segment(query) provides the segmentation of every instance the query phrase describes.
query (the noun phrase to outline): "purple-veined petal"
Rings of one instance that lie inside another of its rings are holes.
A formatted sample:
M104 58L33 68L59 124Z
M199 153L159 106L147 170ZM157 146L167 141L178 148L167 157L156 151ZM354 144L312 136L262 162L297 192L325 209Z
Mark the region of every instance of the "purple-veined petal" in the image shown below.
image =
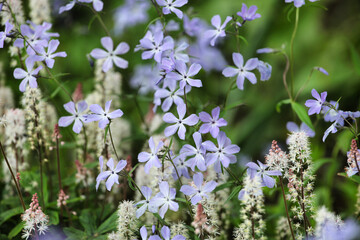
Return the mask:
M109 70L113 67L113 62L111 58L106 58L106 59L103 64L102 67L103 72L107 72Z
M183 185L180 189L181 192L188 196L189 196L194 194L198 191L192 187L188 185Z
M266 186L270 188L273 188L275 184L275 179L272 178L272 177L265 175L262 176L265 186Z
M198 194L194 195L191 199L191 203L194 205L195 205L199 202L201 201L202 197Z
M258 64L259 64L259 60L256 58L252 58L248 60L245 65L244 68L247 71L249 71L254 69L257 68Z
M191 77L192 76L196 75L201 69L201 65L196 63L195 63L190 66L190 67L187 75Z
M117 56L118 55L124 54L128 52L130 48L128 44L124 42L121 42L116 48L114 52Z
M238 74L237 80L236 81L237 87L241 90L245 89L244 88L244 79L245 79L243 75L242 74Z
M215 189L218 184L214 181L209 181L211 182L207 182L204 187L203 190L205 192L211 192Z
M105 128L109 123L110 122L108 118L102 118L102 120L100 120L98 126L100 127L98 128L104 129L105 129Z
M220 15L216 15L212 17L211 22L212 25L217 28L220 28L221 20Z
M256 84L257 80L255 74L251 72L244 72L245 79L246 77L252 84Z
M194 183L198 189L202 189L201 188L203 181L203 175L200 173L198 173L194 175L193 178Z
M142 152L138 154L138 161L141 162L145 162L149 160L150 158L150 154L146 152Z
M179 125L178 135L180 139L185 140L185 136L186 130L185 126L182 124Z
M179 125L178 124L174 124L174 125L169 126L165 128L164 133L166 137L167 137L171 136L175 134L179 127Z
M178 119L171 113L166 113L163 117L163 121L167 123L177 123L178 121Z
M14 71L13 75L15 79L22 79L26 77L27 76L27 72L20 68L16 68Z
M74 102L69 102L63 105L66 111L74 115L76 115L76 111Z

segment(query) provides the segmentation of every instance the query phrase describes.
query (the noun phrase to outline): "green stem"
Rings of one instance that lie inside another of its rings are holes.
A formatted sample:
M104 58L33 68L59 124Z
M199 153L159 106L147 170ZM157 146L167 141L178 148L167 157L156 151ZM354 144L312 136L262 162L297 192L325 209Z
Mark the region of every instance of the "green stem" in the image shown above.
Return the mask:
M294 42L296 34L298 28L299 16L299 12L300 8L296 8L295 24L291 39L291 45L290 43L291 51L290 59L291 65L291 96L295 95L294 94Z
M22 194L19 187L18 183L13 172L6 155L2 144L0 140L0 145L1 151L4 157L6 163L9 169L14 182L17 190L18 195L22 205L24 211L25 213L26 209L22 195Z
M241 184L241 180L229 169L231 168L225 168L224 166L225 169L232 177L233 178L239 183L237 184Z
M283 198L286 212L287 218L291 233L292 237L293 240L295 240L294 232L293 231L290 218L289 216L287 204L284 188L283 184L283 180L281 176L279 178L281 186Z
M109 133L112 146L115 154L118 161L120 161L120 159L117 153L114 143L111 131L111 126L110 128L111 123L109 123Z
M227 102L227 101L231 91L233 87L236 82L237 81L233 81L228 90L225 98L223 107L225 110Z
M87 139L86 128L84 125L84 142L85 140L84 146L83 161L85 164L87 157Z
M57 163L58 167L57 165L58 176L59 188L59 192L62 188L61 175L60 167L60 163L59 150L59 141L57 137L56 138L56 149Z

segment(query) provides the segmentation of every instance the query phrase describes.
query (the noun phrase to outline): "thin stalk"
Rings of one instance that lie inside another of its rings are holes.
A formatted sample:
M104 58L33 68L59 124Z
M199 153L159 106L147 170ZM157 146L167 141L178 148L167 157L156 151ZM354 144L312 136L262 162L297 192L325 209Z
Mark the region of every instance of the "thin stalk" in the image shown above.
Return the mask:
M23 198L22 194L19 187L18 183L12 170L6 155L2 144L0 140L0 145L1 151L4 157L6 163L8 167L14 182L16 187L19 198L21 202L21 204L23 208L23 209L25 213L26 209Z
M295 102L296 100L299 95L304 89L307 84L310 80L314 70L314 68L313 68L310 73L306 81L303 85L298 91L294 99Z
M164 32L166 31L165 26L166 28L164 17L162 12L159 8L156 2L154 1L156 0L151 0L152 3L156 10L158 15L159 15L161 22L163 26L163 30Z
M286 61L286 65L283 73L283 83L286 90L288 94L290 100L291 99L292 101L292 95L289 89L287 82L287 74L289 70L290 64L290 62L288 57L284 52L283 55Z
M42 159L41 148L40 144L38 144L38 148L37 148L39 159L40 175L40 183L41 199L42 203L44 210L45 208L44 194L43 187L43 174Z
M293 240L295 240L294 232L293 231L291 221L289 216L287 204L284 188L283 184L283 180L281 176L279 176L282 192L284 202L287 218L291 233L292 237Z
M225 168L224 166L224 168L232 177L233 178L239 183L237 184L241 184L241 180L229 169L231 168Z
M233 81L228 90L225 98L223 107L225 110L227 102L227 101L230 93L233 87L236 82L237 81Z
M119 162L120 159L117 153L114 143L111 131L111 126L110 128L111 123L109 123L109 133L112 146L117 159Z
M184 99L186 107L186 112L189 113L188 110L187 97L186 92L186 88L185 86L183 90L184 92Z
M98 20L103 29L108 36L110 36L110 33L102 19L98 12L96 12L91 6L84 4L80 4L83 5L89 8Z
M291 51L290 59L291 65L291 94L293 97L294 93L294 50L293 52L294 46L294 42L296 34L298 28L299 16L299 12L300 8L296 8L295 24L291 39L291 45L290 43Z
M304 225L304 227L306 238L308 235L306 221L306 215L304 201L304 188L302 184L301 189L301 198L302 198L300 203L303 211ZM301 167L300 175L301 181L303 184L303 169Z
M83 160L85 164L87 157L87 141L88 141L86 132L86 128L84 125L84 138L85 142L84 147Z
M57 137L56 138L56 148L57 164L58 179L59 187L59 192L62 188L61 176L60 165L59 149L59 141Z
M149 128L144 118L143 113L140 107L139 103L137 99L137 93L134 98L134 101L140 117L141 118L141 122L143 123L146 129L147 132L149 129Z

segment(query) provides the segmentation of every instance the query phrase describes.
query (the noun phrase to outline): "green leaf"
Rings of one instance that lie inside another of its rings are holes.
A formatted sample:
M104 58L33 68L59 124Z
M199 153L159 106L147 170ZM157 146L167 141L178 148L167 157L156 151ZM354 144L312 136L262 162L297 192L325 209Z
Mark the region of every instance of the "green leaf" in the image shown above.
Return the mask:
M289 99L286 99L279 101L276 106L276 110L279 114L281 111L281 106L284 104L290 104L291 102L291 100Z
M232 199L235 195L239 193L242 187L243 186L238 186L236 187L235 187L231 193L228 198L225 202L225 204Z
M140 164L141 163L137 163L131 170L129 173L130 177L132 173Z
M213 192L217 192L226 188L230 188L232 185L233 187L234 181L230 181L225 183L224 183L216 187Z
M295 9L296 8L291 6L288 11L287 14L287 19L290 23L291 21L290 17L293 12L294 12Z
M21 222L13 228L8 235L8 238L12 239L12 238L16 236L20 233L24 226L24 222Z
M65 240L83 240L87 239L87 237L86 233L80 230L73 228L64 228L63 230L65 234L67 237L67 239Z
M353 44L349 43L350 53L351 51L351 56L354 67L356 73L360 76L360 56L358 52L356 50Z
M158 17L156 18L151 21L150 21L146 27L144 32L148 32L147 31L150 25L160 19L160 17Z
M97 230L97 231L99 234L103 234L108 232L116 230L117 225L117 221L118 217L117 212L115 212L101 224Z
M66 199L67 204L74 203L81 201L85 200L84 199L84 197L79 197L75 198L71 198L67 200ZM58 202L54 201L49 203L45 206L48 207L53 207L57 206L57 203Z
M354 175L350 177L348 177L346 173L338 173L339 176L342 176L347 178L353 181L354 182L358 183L359 185L360 183L360 176L358 175Z
M136 191L135 187L133 186L131 177L129 175L128 178L128 184L130 188L134 191Z
M333 161L333 159L331 158L322 158L324 159L319 159L313 162L313 165L312 170L313 174L325 164Z
M79 218L79 220L81 224L84 228L86 233L89 235L93 235L96 229L95 219L94 212L91 211L87 209L88 210L83 210Z
M22 207L15 207L17 208L13 208L7 211L0 213L0 225L1 225L9 219L13 217L14 216L21 214L24 212Z
M239 101L234 103L233 103L225 107L225 111L235 108L240 106L245 105L244 102L245 101Z
M58 225L59 223L59 215L57 211L48 211L47 213L49 217L49 225Z
M182 198L175 198L176 201L180 202L187 203L186 199Z
M314 127L310 119L304 106L303 106L298 103L292 101L291 104L292 107L294 111L302 122L303 122L314 131L315 131Z
M163 218L162 219L158 213L153 213L153 214L159 221L162 225L164 225L169 226Z
M249 45L248 42L245 37L244 37L240 35L235 36L240 39L247 45Z

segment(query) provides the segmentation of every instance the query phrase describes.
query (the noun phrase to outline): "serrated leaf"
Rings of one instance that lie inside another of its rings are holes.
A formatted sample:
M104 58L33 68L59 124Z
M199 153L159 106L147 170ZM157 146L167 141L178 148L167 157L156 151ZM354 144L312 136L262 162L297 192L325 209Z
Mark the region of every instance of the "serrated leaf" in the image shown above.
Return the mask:
M13 228L8 235L8 238L12 239L12 238L16 236L20 233L24 226L24 222L21 222Z
M276 110L279 114L281 111L281 106L285 104L290 104L291 102L291 100L289 99L286 99L279 101L276 106Z
M88 235L93 235L93 234L95 231L96 230L95 217L93 212L89 210L83 210L79 218L80 224L84 227L85 231Z
M303 106L298 103L292 101L291 104L292 108L302 122L303 122L314 131L315 131L314 127L310 119L304 106Z
M86 233L80 230L73 228L64 228L63 230L66 236L67 236L66 240L82 240L87 239L87 237Z
M103 234L108 232L116 230L117 226L117 221L118 217L117 212L114 212L111 216L106 219L99 227L97 230L97 231L99 234Z
M21 214L24 212L22 207L15 207L17 208L13 208L7 211L0 213L0 225L1 225L9 219L13 217L14 216Z
M225 204L232 199L235 195L239 193L242 188L242 186L238 186L236 187L235 187L231 193L228 198L225 202Z

